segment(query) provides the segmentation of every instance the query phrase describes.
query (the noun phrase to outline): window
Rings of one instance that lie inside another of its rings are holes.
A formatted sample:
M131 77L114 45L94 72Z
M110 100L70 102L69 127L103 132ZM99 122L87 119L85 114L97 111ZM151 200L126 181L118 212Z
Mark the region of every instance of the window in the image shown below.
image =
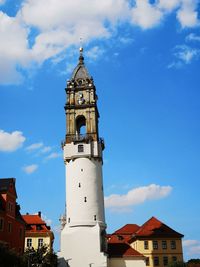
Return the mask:
M158 249L158 241L153 240L153 249Z
M80 188L81 187L81 183L79 183L78 187Z
M177 257L176 256L172 256L172 261L175 262L177 261Z
M168 265L168 258L169 257L165 256L163 258L163 265L166 266Z
M157 257L154 257L154 266L159 266L159 257L155 256Z
M81 169L81 172L83 172L83 169Z
M95 214L94 216L94 220L96 221L97 220L97 216Z
M149 266L150 264L149 257L146 257L146 266Z
M32 247L32 239L28 238L27 241L27 247L30 248Z
M176 249L176 241L175 240L171 240L171 249Z
M13 204L10 202L8 202L8 211L12 212L13 208Z
M41 248L43 245L43 239L40 239L39 237L38 242L38 248Z
M42 230L42 229L41 225L36 225L36 230Z
M4 219L2 218L0 218L0 231L2 231L4 227Z
M78 145L78 151L79 153L84 152L84 145L80 144L82 145Z
M149 249L148 241L146 239L144 242L144 248L145 250Z
M162 249L167 249L167 241L162 241Z
M68 218L68 223L70 223L70 218Z
M87 202L87 197L84 197L84 202Z
M118 240L123 240L124 239L123 236L119 235L117 236L118 238Z
M8 232L11 233L12 231L12 223L10 222L8 222Z

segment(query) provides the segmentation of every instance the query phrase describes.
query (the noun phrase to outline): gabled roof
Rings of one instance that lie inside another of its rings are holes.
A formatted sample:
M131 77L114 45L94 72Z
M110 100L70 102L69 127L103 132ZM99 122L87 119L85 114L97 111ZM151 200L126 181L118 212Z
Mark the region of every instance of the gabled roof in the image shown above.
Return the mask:
M12 191L16 196L17 198L17 195L15 185L16 179L14 178L1 178L0 181L0 192L3 193L7 193L8 191Z
M108 253L109 257L141 257L143 258L144 256L142 254L135 250L126 243L108 243Z
M126 225L114 232L114 234L122 234L127 235L125 234L130 235L131 235L135 233L135 232L141 227L136 224L126 224Z
M146 222L141 226L139 226L136 224L127 224L121 228L117 230L111 235L108 236L108 242L111 243L117 242L122 243L124 242L131 243L136 239L139 238L145 238L149 237L156 238L160 237L161 238L181 238L184 236L183 235L177 232L165 224L154 217L152 217Z
M26 223L26 224L35 225L33 224L38 225L44 225L46 224L45 221L43 221L39 215L32 215L26 214L28 215L24 215L22 216L24 220Z
M173 237L181 238L184 236L171 228L154 217L153 217L143 224L135 234L135 237Z
M40 214L42 213L40 212L36 215L31 215L27 214L22 216L22 217L25 222L26 226L26 233L52 233L50 226L47 226L46 222L43 220L42 219Z

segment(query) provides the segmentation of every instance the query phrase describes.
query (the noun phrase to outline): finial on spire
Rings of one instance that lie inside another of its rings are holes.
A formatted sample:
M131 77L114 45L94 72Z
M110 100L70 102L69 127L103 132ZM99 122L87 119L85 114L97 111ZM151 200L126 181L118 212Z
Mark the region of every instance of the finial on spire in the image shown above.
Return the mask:
M83 49L82 42L82 38L80 38L80 46L79 50L80 54L79 59L79 64L83 64L84 59L83 54Z

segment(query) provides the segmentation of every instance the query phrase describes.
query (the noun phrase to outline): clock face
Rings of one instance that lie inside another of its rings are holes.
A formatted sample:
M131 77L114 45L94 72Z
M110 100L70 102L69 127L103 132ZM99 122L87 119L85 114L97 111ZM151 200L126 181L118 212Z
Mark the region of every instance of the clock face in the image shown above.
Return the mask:
M80 105L84 103L85 101L85 99L84 98L80 98L79 97L78 102Z
M85 101L85 100L82 93L79 93L78 104L80 105L84 103Z

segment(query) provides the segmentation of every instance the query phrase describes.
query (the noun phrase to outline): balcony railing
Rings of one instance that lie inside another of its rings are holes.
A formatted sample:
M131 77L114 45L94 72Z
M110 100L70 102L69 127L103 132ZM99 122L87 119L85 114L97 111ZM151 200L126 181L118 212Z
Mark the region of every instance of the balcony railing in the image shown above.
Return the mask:
M67 135L67 139L61 142L62 149L63 148L66 142L66 140L69 140L71 141L69 142L89 142L93 140L94 134L79 134L75 135ZM101 143L103 150L105 146L104 142L104 139L103 138L99 138L99 143Z

